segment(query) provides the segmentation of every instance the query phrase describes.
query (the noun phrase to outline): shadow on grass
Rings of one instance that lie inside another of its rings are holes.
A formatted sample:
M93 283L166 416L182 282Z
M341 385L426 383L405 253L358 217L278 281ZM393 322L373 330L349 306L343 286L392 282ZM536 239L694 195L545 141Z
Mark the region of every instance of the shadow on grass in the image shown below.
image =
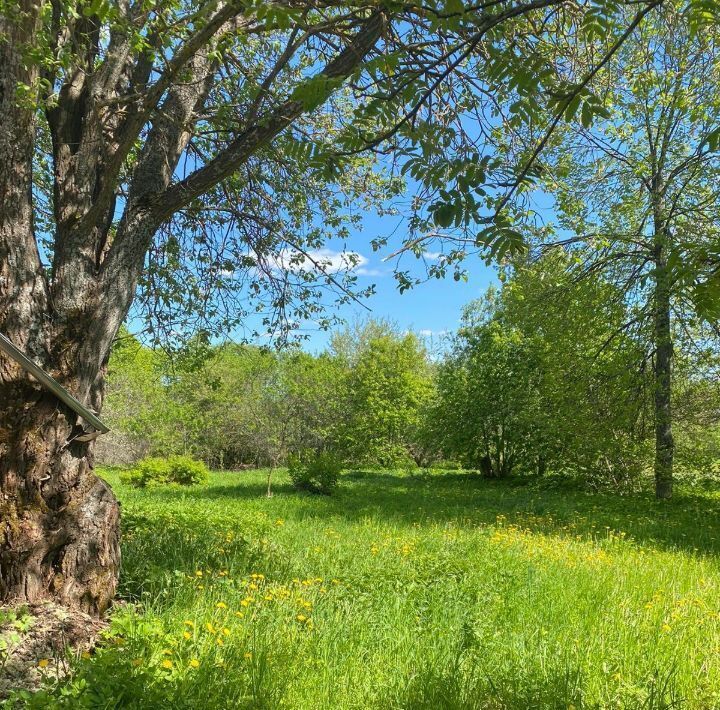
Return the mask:
M419 475L408 475L370 471L355 471L343 475L339 488L333 496L320 496L298 492L283 478L273 485L273 498L266 498L267 485L261 472L226 474L227 478L206 487L188 490L154 489L144 494L159 502L207 502L215 508L218 500L253 501L254 507L291 519L325 518L334 517L352 521L372 517L401 525L450 523L465 526L495 524L499 515L507 522L548 534L608 535L608 530L622 532L639 543L664 549L678 549L713 555L720 553L720 498L717 491L681 490L671 501L656 501L651 493L590 493L570 486L548 490L527 479L488 481L466 472Z
M515 668L513 673L497 673L497 669L483 670L481 659L477 659L472 670L463 674L452 668L422 668L408 679L404 687L394 692L391 707L418 710L484 710L488 708L502 708L506 710L564 710L575 707L583 707L583 688L585 681L581 667L562 659L557 659L548 667ZM645 699L632 706L644 710L667 710L683 705L680 693L674 685L672 671L657 671L645 681Z

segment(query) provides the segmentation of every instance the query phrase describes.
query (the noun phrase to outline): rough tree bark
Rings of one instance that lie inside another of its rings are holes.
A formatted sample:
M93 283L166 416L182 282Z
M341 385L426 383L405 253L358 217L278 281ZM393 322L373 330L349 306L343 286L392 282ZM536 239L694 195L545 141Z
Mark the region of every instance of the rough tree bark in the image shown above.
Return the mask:
M0 358L0 600L36 601L50 594L58 601L101 614L114 594L119 558L118 524L119 506L109 487L92 473L91 444L69 443L77 425L76 416L30 380L23 370L8 360ZM0 34L7 33L8 41L0 43L0 261L0 330L68 387L78 391L77 373L73 365L82 323L51 318L49 287L40 261L33 227L32 164L35 142L35 123L33 107L19 105L16 94L18 82L30 86L37 77L24 63L21 49L36 28L38 3L24 1L18 9L22 14L8 22L0 22ZM101 390L93 388L100 372L92 371L85 388L96 408L100 405Z
M236 139L183 181L173 185L174 174L211 90L216 72L210 50L220 34L243 32L249 23L241 2L207 3L198 11L201 21L176 48L175 55L154 69L153 51L165 56L161 37L151 36L157 47L133 53L129 31L147 19L142 3L116 2L115 11L127 24L101 40L101 20L81 14L69 20L61 16L61 3L51 3L52 15L43 14L41 0L0 1L0 330L83 403L101 411L105 371L112 343L131 306L152 239L164 220L231 174L304 112L302 102L288 100L238 130ZM0 603L50 600L101 615L114 597L119 567L119 505L108 485L93 473L92 443L78 442L78 418L11 361L0 355ZM54 228L51 270L42 265L33 220L33 161L40 120L52 143ZM323 70L326 77L347 78L384 33L387 21L383 12L371 14ZM74 64L55 77L56 68L34 68L28 57L40 31L52 44L71 43ZM29 96L38 94L32 87L41 86L39 106L21 98L17 88L30 87ZM39 79L56 94L41 113L44 95ZM116 218L116 197L124 194L122 217ZM143 149L131 156L139 141Z

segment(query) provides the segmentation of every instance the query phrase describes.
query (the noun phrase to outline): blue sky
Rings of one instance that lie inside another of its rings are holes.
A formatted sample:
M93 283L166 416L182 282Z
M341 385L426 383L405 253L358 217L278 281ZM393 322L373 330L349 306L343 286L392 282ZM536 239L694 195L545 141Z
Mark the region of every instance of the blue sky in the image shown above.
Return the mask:
M408 252L399 259L384 260L401 248L407 236L407 219L396 214L369 212L364 213L360 227L352 228L348 239L330 239L322 249L311 250L307 253L326 266L329 273L345 271L349 259L342 254L352 253L357 263L352 269L357 277L356 291L360 292L374 284L376 293L360 303L351 302L339 307L334 302L336 295L328 294L325 305L326 312L334 314L348 324L372 318L388 320L402 331L409 330L422 336L431 352L440 350L447 336L457 330L464 306L485 293L490 285L499 283L496 266L488 266L477 256L468 257L461 266L468 271L468 281L454 281L452 274L442 279L427 279L426 267L438 258L432 252L442 247L434 243L420 260ZM301 324L301 348L317 354L328 347L332 332L322 330L311 322ZM259 344L268 344L267 335L253 340L252 331L263 332L261 317L250 314L241 326L227 334L227 339L241 342L247 338ZM395 266L424 282L401 294L393 274ZM141 335L146 322L134 311L127 324L132 333ZM379 251L373 251L371 244L377 238L387 238L387 244ZM287 253L278 255L277 262L280 269L292 255L289 248ZM383 209L387 210L396 206L384 203ZM413 194L411 185L403 197ZM222 342L226 338L218 337L215 342ZM303 268L311 268L309 264L303 264Z
M333 303L335 296L329 295L326 303L327 309L349 324L370 318L390 320L402 331L410 330L421 335L432 352L441 349L446 336L457 330L464 306L485 293L491 284L499 284L495 266L488 266L476 256L468 257L463 265L468 272L468 281L455 281L450 275L443 279L430 279L401 294L393 274L398 259L384 260L400 248L407 234L407 219L391 214L380 215L369 211L363 217L361 226L353 228L348 240L330 239L324 248L311 253L315 258L329 265L329 272L347 267L348 261L341 256L345 251L357 254L357 264L353 269L357 278L356 290L361 291L374 284L375 294L359 303L352 302L340 307ZM301 329L304 339L300 345L307 351L317 353L327 348L332 333L306 322ZM419 278L426 278L426 262L410 254L401 256L399 268ZM242 341L253 327L263 330L259 320L249 317L245 326L229 334L231 340ZM139 334L144 330L144 320L131 316L128 325L132 333ZM372 240L387 237L387 243L382 250L374 252L371 246ZM425 252L425 260L429 263L438 260L432 252ZM260 338L258 344L267 343L266 339ZM435 243L429 249L439 249Z
M370 317L384 318L393 321L402 329L412 330L437 342L446 333L457 329L463 306L484 293L491 284L498 283L496 268L486 266L479 258L468 259L466 266L469 272L469 281L456 283L450 275L444 279L432 279L400 295L393 274L393 263L382 260L400 246L404 234L404 222L396 216L380 216L367 214L361 229L356 230L345 244L330 242L325 253L328 259L335 257L344 249L360 254L360 263L356 269L360 288L375 284L377 293L365 301L369 311L356 304L349 304L338 311L339 315L349 322ZM309 337L304 347L311 351L320 351L326 346L330 334L319 330L304 331ZM425 266L411 254L402 259L401 267L419 275L424 274ZM378 252L373 252L370 246L371 240L378 237L389 237L388 245Z

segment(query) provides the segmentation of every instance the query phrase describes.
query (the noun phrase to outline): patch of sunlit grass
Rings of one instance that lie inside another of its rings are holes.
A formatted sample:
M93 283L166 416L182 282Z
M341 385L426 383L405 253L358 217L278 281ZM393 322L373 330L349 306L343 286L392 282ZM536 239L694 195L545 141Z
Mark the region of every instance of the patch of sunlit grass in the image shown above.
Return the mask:
M640 496L624 498L487 482L465 474L411 477L387 473L347 476L332 498L294 493L280 475L272 499L264 496L264 472L237 474L213 474L209 485L194 489L129 489L109 476L124 505L123 571L119 604L107 639L90 657L77 659L73 678L61 688L35 698L36 706L172 708L286 707L291 708L643 708L720 706L720 573L716 538L720 517L714 493L681 496L668 505Z

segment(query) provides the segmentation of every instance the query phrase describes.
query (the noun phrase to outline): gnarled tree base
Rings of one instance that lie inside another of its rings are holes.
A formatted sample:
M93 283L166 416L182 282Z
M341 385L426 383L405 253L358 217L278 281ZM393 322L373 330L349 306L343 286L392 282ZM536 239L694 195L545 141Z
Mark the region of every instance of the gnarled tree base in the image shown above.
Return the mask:
M0 535L0 603L35 603L48 600L98 616L107 609L115 593L120 560L119 535L119 504L109 486L93 473L90 444L72 441L74 426L58 408L51 395L42 395L9 424L12 413L0 411Z

